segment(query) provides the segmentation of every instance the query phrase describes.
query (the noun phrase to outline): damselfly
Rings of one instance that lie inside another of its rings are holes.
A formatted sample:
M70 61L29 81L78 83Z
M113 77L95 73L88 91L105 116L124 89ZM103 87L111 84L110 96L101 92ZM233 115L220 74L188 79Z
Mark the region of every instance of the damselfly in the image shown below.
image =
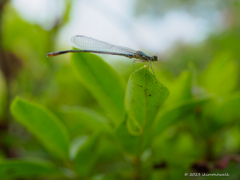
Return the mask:
M133 58L138 59L133 61L133 67L135 62L143 62L141 63L149 62L151 68L154 74L151 64L152 61L157 61L158 57L154 55L155 56L149 56L143 52L141 51L137 51L126 47L115 45L89 37L84 36L80 35L77 35L71 38L72 45L76 48L81 50L68 50L53 52L47 54L47 57L50 57L68 53L73 53L86 52L95 53L106 54L124 56L128 58Z

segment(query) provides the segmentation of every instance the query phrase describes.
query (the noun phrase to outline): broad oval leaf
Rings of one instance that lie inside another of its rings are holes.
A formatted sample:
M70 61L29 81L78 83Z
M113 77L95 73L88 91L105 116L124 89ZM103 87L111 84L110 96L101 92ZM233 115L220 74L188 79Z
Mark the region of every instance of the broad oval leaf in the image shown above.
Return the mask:
M72 56L72 64L75 69L82 84L89 90L102 106L109 115L109 116L113 122L118 123L123 120L124 116L124 87L123 82L114 70L106 63L99 57L93 54L87 53L74 53Z
M77 137L83 134L94 133L98 132L102 130L106 132L112 133L112 128L109 124L109 120L95 111L94 110L83 107L76 107L64 106L61 111L62 118L64 123L65 123L67 128L68 128L70 133L73 137Z
M136 126L141 132L145 127L145 129L150 127L150 126L153 122L154 118L160 107L169 95L169 91L167 87L162 84L148 69L148 68L144 66L144 67L133 73L129 79L126 92L126 109L128 113L128 115L132 122L132 124ZM129 123L130 127L131 123Z
M53 156L66 160L68 159L69 141L69 135L65 127L57 117L47 109L45 107L17 97L11 104L11 112L15 119L31 132L31 133L37 137L37 138L49 152L51 152Z

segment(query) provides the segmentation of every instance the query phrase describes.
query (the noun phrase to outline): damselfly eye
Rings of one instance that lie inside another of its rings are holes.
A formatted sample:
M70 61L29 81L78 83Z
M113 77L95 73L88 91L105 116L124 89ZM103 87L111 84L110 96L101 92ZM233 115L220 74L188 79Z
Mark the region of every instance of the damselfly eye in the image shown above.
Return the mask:
M159 58L155 55L152 57L152 61L157 61L158 59Z

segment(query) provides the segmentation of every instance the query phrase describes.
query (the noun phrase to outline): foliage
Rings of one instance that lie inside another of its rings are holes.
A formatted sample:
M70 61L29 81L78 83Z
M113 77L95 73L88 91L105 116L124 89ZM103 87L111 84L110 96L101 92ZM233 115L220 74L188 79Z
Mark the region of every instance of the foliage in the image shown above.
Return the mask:
M24 22L9 4L5 7L2 19L3 35L2 43L5 51L17 55L13 60L23 64L10 80L1 68L0 81L0 179L71 179L98 180L127 179L131 180L186 179L194 179L194 177L184 176L185 173L229 173L232 180L239 179L239 171L240 130L239 121L240 117L239 68L239 54L236 43L239 38L238 28L235 26L218 36L212 36L205 42L199 45L191 47L181 45L170 57L169 62L162 62L161 66L154 65L155 77L146 65L131 73L121 74L97 55L86 53L72 54L70 63L64 60L69 56L58 57L50 59L45 58L45 54L53 50L53 44L50 37L55 37L60 24L56 23L52 31L45 31L41 27ZM66 13L63 17L62 23L66 23L69 19L70 5L68 3ZM205 177L201 176L197 179L217 179L214 177ZM37 34L38 40L34 40Z

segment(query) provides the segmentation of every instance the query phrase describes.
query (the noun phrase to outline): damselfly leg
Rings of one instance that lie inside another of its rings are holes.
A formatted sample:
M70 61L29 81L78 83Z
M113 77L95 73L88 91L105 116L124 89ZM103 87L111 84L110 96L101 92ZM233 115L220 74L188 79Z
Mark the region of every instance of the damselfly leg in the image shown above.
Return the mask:
M149 65L152 71L154 76L155 76L155 73L152 67L152 60L151 62L150 60Z
M134 60L133 63L133 73L134 71L134 66L135 64L138 70L139 70L139 67L137 66L137 62L142 62L140 63L144 62L140 60Z

